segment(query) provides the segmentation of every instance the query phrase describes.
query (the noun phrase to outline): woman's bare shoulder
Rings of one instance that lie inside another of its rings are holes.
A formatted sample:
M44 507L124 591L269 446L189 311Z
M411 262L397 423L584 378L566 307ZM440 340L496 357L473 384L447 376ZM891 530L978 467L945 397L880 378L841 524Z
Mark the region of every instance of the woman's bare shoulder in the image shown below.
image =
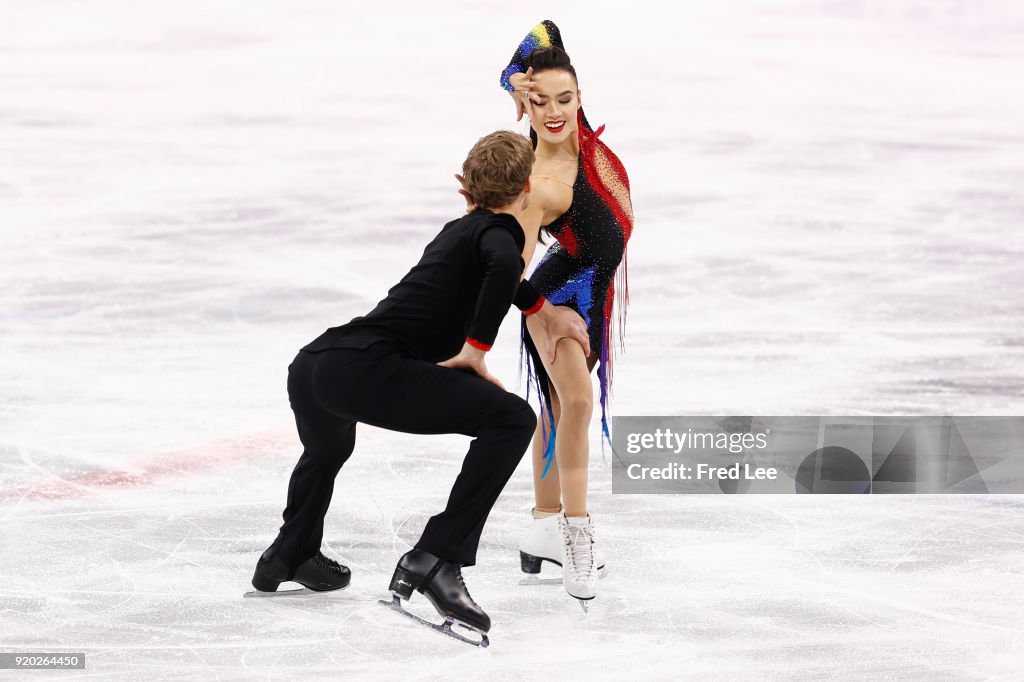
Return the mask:
M572 202L573 194L572 185L559 178L543 174L531 175L531 191L530 201L543 209L546 215L553 214L544 224L567 211Z

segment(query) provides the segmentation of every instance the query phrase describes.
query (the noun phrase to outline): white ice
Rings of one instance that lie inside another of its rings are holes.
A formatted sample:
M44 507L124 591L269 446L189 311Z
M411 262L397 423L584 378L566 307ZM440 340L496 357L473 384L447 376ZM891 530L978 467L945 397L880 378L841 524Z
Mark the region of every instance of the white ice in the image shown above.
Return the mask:
M476 137L501 127L525 130L495 80L523 34L542 17L557 21L579 72L585 110L630 171L637 223L631 246L627 351L616 364L614 414L1021 414L1024 407L1024 94L1024 8L1009 0L674 3L146 2L7 1L0 13L0 651L85 651L87 669L52 674L63 679L845 679L1020 679L1023 672L1024 502L1016 496L615 496L593 432L591 507L611 566L589 615L554 581L523 585L516 550L533 499L526 461L494 509L467 584L494 621L491 648L481 651L440 638L377 607L395 562L445 500L468 439L408 436L360 426L356 453L339 475L324 550L353 568L351 589L314 600L243 600L256 558L275 535L298 445L285 392L285 369L298 347L326 328L366 312L407 269L442 223L463 211L452 175ZM489 367L514 386L517 323L507 318Z

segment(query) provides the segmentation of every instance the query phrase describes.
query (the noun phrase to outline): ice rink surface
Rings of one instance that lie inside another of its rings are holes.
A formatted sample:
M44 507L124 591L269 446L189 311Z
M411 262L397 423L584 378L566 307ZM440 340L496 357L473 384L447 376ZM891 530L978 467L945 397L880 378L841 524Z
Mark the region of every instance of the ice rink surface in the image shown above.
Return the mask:
M555 573L525 582L516 552L533 499L526 461L495 507L467 585L494 621L491 648L481 651L441 638L378 607L395 562L446 499L468 439L406 436L360 426L356 452L338 478L324 549L354 570L349 590L309 599L243 600L256 559L277 532L289 473L300 451L285 393L285 370L297 348L328 327L365 312L402 276L443 223L463 211L452 175L477 137L500 127L526 131L495 81L520 39L542 17L556 20L579 72L584 106L630 173L637 224L631 246L627 351L616 364L614 414L1021 414L1024 409L1024 94L1024 8L1009 0L668 3L503 3L8 2L0 14L0 651L85 651L86 670L0 674L3 679L822 679L1019 680L1024 672L1024 499L1016 496L614 496L593 428L591 508L610 564L589 615L567 597ZM507 385L515 386L517 324L510 314L488 365Z

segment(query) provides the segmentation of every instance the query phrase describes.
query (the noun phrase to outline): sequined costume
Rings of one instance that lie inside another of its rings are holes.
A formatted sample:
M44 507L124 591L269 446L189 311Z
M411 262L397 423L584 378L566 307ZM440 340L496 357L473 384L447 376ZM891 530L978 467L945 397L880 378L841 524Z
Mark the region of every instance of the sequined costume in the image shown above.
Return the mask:
M592 352L598 356L602 434L609 441L608 408L612 382L613 331L620 347L628 298L625 251L634 224L628 178L621 162L599 138L605 126L592 130L581 107L577 115L579 147L578 167L570 209L545 228L557 241L547 251L528 280L551 304L571 306L585 320ZM554 423L547 375L535 346L527 331L524 316L522 332L528 378L528 398L531 384L537 388L549 428L546 435L544 476L550 468L554 452ZM536 49L554 46L564 49L559 29L552 21L545 20L533 28L520 45L499 78L503 88L513 90L509 79L512 74L526 71L524 59ZM612 323L613 301L616 301L616 322ZM537 136L531 128L531 137L536 147Z

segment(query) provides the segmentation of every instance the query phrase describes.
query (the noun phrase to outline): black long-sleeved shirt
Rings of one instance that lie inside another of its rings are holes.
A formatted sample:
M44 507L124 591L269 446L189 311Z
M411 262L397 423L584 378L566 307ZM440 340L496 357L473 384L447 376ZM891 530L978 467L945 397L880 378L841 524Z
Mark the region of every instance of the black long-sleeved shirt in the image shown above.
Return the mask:
M420 260L370 313L353 319L347 324L329 329L302 349L314 352L332 348L361 348L383 339L399 340L415 357L434 362L450 358L459 352L466 341L481 349L489 349L514 297L519 305L528 307L537 302L536 293L527 285L519 289L524 264L521 255L525 240L522 228L513 216L477 208L462 218L449 222L425 249Z

